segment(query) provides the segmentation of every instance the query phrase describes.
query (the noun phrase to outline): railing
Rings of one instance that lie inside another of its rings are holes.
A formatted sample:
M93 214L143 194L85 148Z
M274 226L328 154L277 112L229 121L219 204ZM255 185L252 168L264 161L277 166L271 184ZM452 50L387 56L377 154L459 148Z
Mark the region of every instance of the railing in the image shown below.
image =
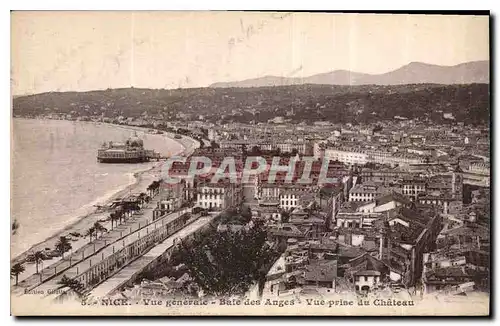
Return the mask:
M143 255L157 244L196 220L197 219L189 219L188 213L184 213L175 219L150 232L145 236L135 241L111 255L97 264L73 278L79 281L86 287L94 287L125 266L137 258ZM184 221L181 219L187 219Z
M103 244L96 245L96 241L101 239L96 239L93 243L93 250L91 254L85 255L86 248L84 247L81 253L81 258L71 258L78 255L75 253L64 260L61 260L59 264L54 267L54 273L44 278L43 269L40 273L40 281L36 284L28 287L28 290L32 290L44 283L48 281L70 269L80 263L91 257L96 255L103 250L113 244L121 241L128 236L133 233L142 230L155 223L158 223L159 218L155 219L157 220L152 219L149 224L147 220L142 226L139 222L138 228L134 230L130 229L128 233L121 232L120 236L112 241L107 242L105 239ZM185 214L189 213L189 210L185 210L185 212L181 212L181 214L178 218L185 215ZM78 252L81 248L75 252ZM110 232L113 231L111 228ZM68 263L66 267L66 263Z

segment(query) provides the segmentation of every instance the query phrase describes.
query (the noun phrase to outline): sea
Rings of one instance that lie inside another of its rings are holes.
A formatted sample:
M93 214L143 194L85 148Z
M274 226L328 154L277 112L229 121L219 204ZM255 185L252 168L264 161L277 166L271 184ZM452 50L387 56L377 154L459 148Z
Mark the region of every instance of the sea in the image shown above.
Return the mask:
M182 150L181 144L161 134L151 134L146 131L134 131L124 126L74 121L19 119L15 118L12 123L11 160L11 217L18 222L19 227L11 238L11 253L13 257L27 250L33 245L46 239L83 216L95 210L95 205L102 204L118 192L136 181L133 173L150 169L156 163L152 162L136 164L99 164L96 159L97 151L105 141L123 142L135 134L144 141L145 148L153 149L163 155L170 156Z

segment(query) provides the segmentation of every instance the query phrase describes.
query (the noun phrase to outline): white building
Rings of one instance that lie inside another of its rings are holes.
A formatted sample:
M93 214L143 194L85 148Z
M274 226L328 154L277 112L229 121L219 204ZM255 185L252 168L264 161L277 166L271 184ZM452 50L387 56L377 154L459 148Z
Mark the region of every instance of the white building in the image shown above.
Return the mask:
M349 201L358 201L367 202L371 201L380 196L390 193L391 189L381 186L362 184L358 184L351 188L349 192Z
M342 162L349 165L363 165L367 163L387 164L392 166L397 165L402 165L419 164L424 163L424 158L418 156L413 154L397 153L373 150L349 149L344 149L330 148L325 150L325 157Z
M313 145L313 155L315 159L317 159L323 157L323 151L324 151L321 145L325 143L322 141L318 141L320 142L315 142Z
M389 211L394 209L400 206L406 206L411 204L410 200L404 196L394 192L392 193L378 198L373 201L362 204L357 207L356 211L366 213L379 213Z
M207 135L209 140L212 141L216 140L216 138L217 134L215 130L211 128L211 129L208 130L208 135Z
M414 199L416 199L420 193L425 193L426 191L426 184L425 180L420 179L416 178L411 178L413 179L404 179L402 182L402 186L401 193L410 197Z
M302 155L306 154L307 147L305 142L301 141L294 142L290 141L286 141L284 142L276 142L273 146L273 148L277 148L278 149L282 152L287 152L291 153L294 149L298 151L296 152Z
M241 199L241 186L229 183L223 184L216 184L208 183L198 187L198 190L196 200L196 206L208 209L220 210L225 209L229 207L237 205Z
M380 272L372 270L366 270L362 271L359 271L354 274L354 278L355 288L358 291L369 291L375 288L380 284L381 280L380 281L381 274Z
M299 195L296 193L292 191L285 191L284 193L280 194L280 208L284 209L285 210L290 210L299 206Z
M352 165L356 164L361 165L368 163L368 159L366 154L360 151L348 150L339 149L335 149L329 148L331 149L325 149L325 158L329 158L331 160L336 160L340 162Z

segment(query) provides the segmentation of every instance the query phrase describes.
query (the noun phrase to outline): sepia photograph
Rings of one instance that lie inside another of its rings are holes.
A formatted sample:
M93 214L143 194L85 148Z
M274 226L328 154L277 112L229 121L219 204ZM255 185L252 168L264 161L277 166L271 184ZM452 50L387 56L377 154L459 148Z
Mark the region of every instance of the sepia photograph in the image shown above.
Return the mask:
M10 285L11 315L22 316L489 316L492 278L490 163L491 123L490 58L490 12L384 13L263 11L11 11L10 227Z

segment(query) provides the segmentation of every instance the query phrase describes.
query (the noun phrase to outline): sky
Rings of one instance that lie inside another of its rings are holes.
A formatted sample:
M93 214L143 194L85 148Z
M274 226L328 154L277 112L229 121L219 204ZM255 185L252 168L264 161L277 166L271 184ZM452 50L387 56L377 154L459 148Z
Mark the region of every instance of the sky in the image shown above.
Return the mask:
M412 62L422 62L441 65L456 65L464 62L489 59L489 16L464 16L364 14L290 13L228 12L112 12L87 11L83 12L25 12L12 12L11 19L11 83L13 96L54 91L81 91L122 87L153 88L205 87L216 82L234 81L271 75L290 77L303 77L339 69L376 74L390 71Z

